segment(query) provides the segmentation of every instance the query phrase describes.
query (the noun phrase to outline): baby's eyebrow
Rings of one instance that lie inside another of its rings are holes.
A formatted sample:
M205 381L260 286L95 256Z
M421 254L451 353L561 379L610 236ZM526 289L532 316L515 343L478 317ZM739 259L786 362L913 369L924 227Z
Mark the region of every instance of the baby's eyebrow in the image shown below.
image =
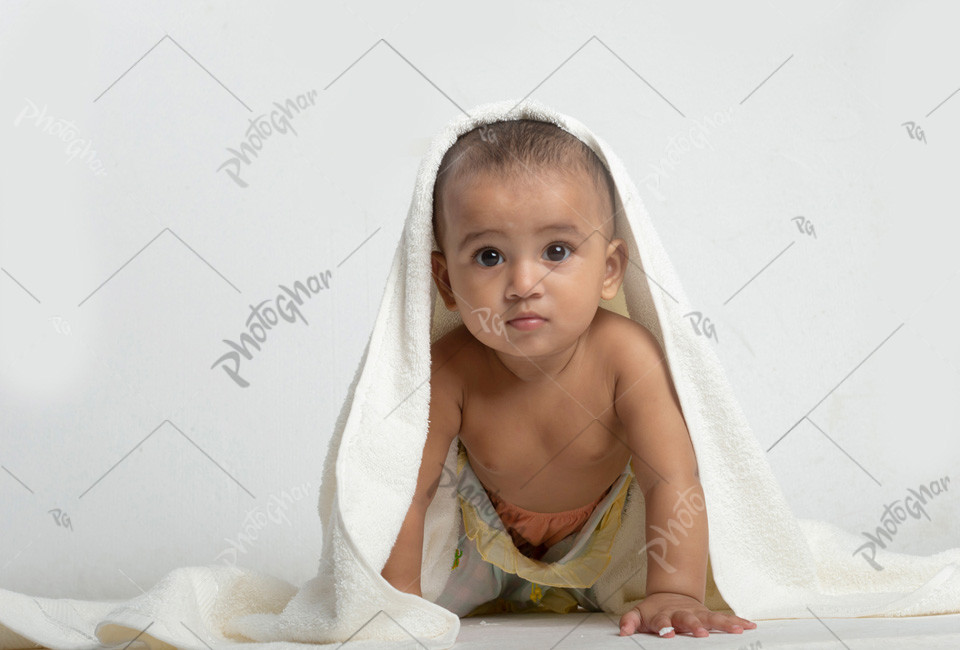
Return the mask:
M578 228L571 224L549 224L537 230L537 235L547 231L564 232L582 238L583 236ZM460 241L459 250L463 250L472 241L491 234L506 235L503 231L496 229L483 229L485 230L469 233Z

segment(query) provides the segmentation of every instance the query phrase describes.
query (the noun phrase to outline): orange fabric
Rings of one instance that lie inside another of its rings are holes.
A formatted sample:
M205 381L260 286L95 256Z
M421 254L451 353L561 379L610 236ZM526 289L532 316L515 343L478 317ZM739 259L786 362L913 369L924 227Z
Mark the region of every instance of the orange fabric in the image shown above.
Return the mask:
M487 491L489 497L506 529L511 535L518 550L526 555L538 558L550 547L581 528L599 503L609 493L610 486L601 495L590 504L571 510L549 513L543 513L526 510L505 501Z

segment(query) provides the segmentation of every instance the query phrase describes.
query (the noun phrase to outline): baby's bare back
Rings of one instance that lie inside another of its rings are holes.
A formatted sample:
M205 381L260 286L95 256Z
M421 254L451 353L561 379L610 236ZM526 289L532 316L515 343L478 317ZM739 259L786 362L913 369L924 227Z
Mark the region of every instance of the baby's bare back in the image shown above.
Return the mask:
M474 472L487 489L509 503L534 512L558 512L579 508L596 500L619 476L631 456L623 428L614 409L615 381L614 363L603 335L611 314L601 309L591 328L581 341L575 354L559 374L549 377L543 374L531 381L521 380L508 370L490 349L479 342L462 326L446 335L458 340L448 342L459 350L451 359L455 376L462 385L462 401L460 439L466 449Z

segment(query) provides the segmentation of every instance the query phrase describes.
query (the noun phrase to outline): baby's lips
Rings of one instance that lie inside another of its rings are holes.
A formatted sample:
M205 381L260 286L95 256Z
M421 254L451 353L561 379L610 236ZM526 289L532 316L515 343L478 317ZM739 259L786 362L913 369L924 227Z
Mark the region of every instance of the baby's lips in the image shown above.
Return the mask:
M516 320L528 318L534 318L546 321L546 318L539 314L533 313L528 313L530 314L516 315L506 321L510 322Z

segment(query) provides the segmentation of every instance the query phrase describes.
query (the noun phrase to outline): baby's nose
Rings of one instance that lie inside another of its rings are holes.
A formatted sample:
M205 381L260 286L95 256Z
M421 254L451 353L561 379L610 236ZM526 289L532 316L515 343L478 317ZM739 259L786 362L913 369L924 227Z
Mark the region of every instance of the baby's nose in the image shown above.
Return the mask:
M539 295L543 294L543 277L546 272L541 265L532 260L523 259L513 263L510 276L510 283L508 290L508 297L526 297Z

